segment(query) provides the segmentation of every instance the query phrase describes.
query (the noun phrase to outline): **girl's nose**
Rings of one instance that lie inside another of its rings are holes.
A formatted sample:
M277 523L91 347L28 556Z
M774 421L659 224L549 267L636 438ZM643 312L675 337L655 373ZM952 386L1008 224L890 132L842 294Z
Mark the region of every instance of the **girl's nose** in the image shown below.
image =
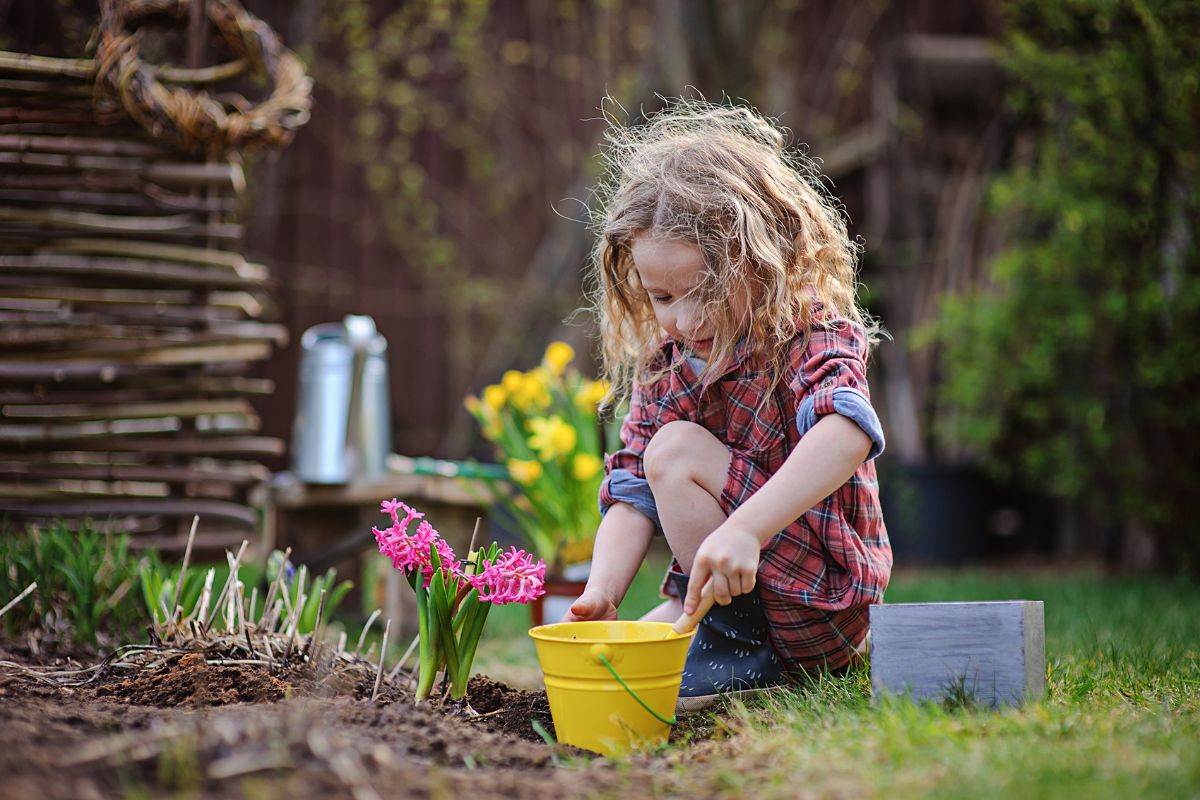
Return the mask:
M697 316L692 309L685 310L681 309L676 316L675 323L678 333L685 337L689 337L693 335L697 328Z

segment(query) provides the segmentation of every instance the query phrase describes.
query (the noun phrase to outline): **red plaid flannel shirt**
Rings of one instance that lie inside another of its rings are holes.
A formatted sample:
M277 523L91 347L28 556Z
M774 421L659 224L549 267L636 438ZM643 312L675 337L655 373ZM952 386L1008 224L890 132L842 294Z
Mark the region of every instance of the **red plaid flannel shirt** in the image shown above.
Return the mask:
M702 382L675 341L665 341L656 366L672 365L672 370L652 385L636 387L620 436L625 448L606 457L606 478L600 490L600 504L606 508L614 502L607 475L620 468L644 479L642 456L652 436L669 421L686 420L702 425L730 448L733 458L719 505L728 515L775 474L800 439L796 413L806 398L813 397L817 416L833 413L833 390L848 386L870 399L866 376L867 339L862 328L846 320L826 320L812 328L807 342L798 334L785 355L787 368L765 404L759 409L770 380L769 372L738 352L727 369L711 370ZM848 482L771 539L761 552L757 583L774 646L791 670L837 669L851 661L868 633L867 605L881 602L890 576L893 557L882 517L874 462L862 463Z

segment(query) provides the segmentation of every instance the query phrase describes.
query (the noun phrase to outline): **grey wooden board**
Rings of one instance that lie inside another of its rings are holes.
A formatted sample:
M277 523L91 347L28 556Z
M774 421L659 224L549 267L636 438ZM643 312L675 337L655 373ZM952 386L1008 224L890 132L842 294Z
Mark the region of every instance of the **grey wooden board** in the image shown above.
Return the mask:
M1001 602L928 603L874 605L870 607L872 691L876 698L886 694L906 694L917 700L939 700L965 693L984 705L1013 705L1040 698L1045 692L1044 608L1042 601L1007 601Z

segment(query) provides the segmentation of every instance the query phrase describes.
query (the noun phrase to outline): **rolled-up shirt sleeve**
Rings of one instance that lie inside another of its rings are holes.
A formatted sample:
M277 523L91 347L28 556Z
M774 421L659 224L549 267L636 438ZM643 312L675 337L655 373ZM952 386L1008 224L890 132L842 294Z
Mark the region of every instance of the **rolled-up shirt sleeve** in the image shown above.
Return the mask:
M607 504L602 494L599 507L603 516L614 503L623 502L630 505L653 522L656 534L663 534L655 501L648 482L645 478L639 478L629 470L619 469L610 472L607 478L608 496Z
M801 437L823 416L837 413L855 422L871 441L871 448L866 460L875 459L885 448L885 438L878 416L871 403L866 376L867 338L865 329L846 319L823 320L813 328L804 349L793 358L794 376L788 385L798 396L797 424Z

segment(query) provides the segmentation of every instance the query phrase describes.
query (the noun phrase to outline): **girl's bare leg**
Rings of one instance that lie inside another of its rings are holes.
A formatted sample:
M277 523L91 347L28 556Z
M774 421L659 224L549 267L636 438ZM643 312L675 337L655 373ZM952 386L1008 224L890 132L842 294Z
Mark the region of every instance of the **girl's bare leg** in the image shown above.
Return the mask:
M641 617L641 621L652 622L665 622L672 623L676 622L683 612L682 603L676 598L670 598L665 601L648 612Z
M685 573L690 574L695 555L702 541L726 520L718 501L729 469L730 454L726 446L702 426L686 421L673 421L664 426L651 439L644 456L644 467L656 504L661 524L672 552ZM681 607L671 622L683 611Z

